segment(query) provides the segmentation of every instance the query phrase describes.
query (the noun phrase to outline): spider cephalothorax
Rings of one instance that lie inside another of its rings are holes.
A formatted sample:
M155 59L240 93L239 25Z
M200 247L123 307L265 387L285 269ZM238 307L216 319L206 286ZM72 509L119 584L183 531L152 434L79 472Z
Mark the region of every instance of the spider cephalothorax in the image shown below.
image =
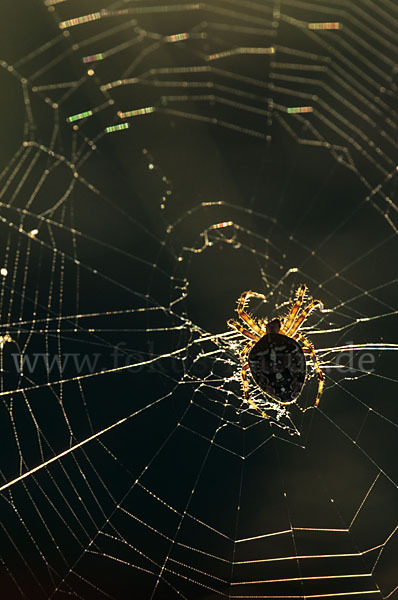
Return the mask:
M299 331L305 320L315 308L323 308L322 302L318 300L313 300L303 307L304 298L307 288L304 284L297 289L295 302L288 314L282 321L275 319L271 321L261 320L257 321L245 311L245 307L250 297L266 298L261 294L250 291L245 292L239 297L237 310L239 317L250 329L246 329L241 323L232 319L228 321L228 325L237 330L243 335L251 340L243 349L240 354L242 366L241 377L245 400L267 417L269 416L259 408L250 397L247 373L249 369L255 383L273 400L282 405L294 403L299 395L305 382L307 373L305 354L309 355L319 379L318 390L314 406L318 405L324 384L324 376L320 367L314 347Z

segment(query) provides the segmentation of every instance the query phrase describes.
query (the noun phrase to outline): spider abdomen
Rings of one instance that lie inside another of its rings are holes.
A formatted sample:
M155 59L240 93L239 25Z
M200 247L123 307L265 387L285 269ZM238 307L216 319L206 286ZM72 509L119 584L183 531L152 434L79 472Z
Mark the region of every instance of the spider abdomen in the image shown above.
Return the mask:
M300 393L306 377L306 362L302 348L296 340L285 335L277 333L268 333L262 337L252 348L248 356L248 361L252 377L258 386L267 394L280 403L287 404L294 402Z

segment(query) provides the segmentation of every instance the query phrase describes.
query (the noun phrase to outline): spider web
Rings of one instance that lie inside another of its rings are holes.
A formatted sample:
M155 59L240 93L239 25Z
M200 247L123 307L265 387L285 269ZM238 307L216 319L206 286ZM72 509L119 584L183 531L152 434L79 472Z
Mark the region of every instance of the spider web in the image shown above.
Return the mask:
M237 598L396 598L397 516L397 325L397 244L395 84L395 6L388 0L353 2L248 1L222 0L198 4L132 1L105 3L47 0L26 3L16 16L12 3L2 3L2 132L0 196L1 520L1 586L5 599L100 598L196 599ZM266 420L241 399L239 351L243 338L225 327L243 290L252 289L265 294L266 302L252 301L250 310L259 318L285 315L301 282L325 305L304 323L303 331L313 343L327 382L318 408L313 408L318 381L311 367L298 403L284 409L270 402L251 384L252 397L271 417Z

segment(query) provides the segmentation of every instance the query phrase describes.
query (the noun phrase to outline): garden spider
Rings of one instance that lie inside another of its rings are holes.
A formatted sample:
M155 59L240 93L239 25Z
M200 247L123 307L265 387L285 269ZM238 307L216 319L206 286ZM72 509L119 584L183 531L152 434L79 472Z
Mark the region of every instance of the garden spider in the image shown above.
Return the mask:
M241 380L245 400L265 417L270 418L250 397L247 371L249 370L256 384L270 397L282 406L294 403L302 390L307 375L305 354L309 355L319 378L317 394L314 407L318 405L323 390L325 377L321 369L313 344L298 331L312 311L317 308L324 309L321 300L313 300L305 306L303 302L308 287L304 284L297 289L295 302L286 317L269 321L262 319L257 320L244 310L250 297L255 297L265 300L265 296L256 292L248 291L242 293L238 301L237 311L240 319L247 325L248 330L238 321L230 319L227 324L250 340L240 352L241 367Z

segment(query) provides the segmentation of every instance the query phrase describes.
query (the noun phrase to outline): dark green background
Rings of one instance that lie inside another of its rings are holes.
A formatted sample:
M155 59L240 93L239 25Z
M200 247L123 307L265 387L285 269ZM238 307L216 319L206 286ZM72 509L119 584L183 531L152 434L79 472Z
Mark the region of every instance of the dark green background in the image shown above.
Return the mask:
M241 292L253 288L271 297L257 314L276 315L275 304L286 302L302 282L333 311L313 321L318 331L311 338L317 348L373 342L397 343L397 251L394 164L394 77L384 39L393 45L394 6L389 2L281 2L281 13L301 21L341 21L344 29L313 34L284 21L273 23L272 3L212 1L193 11L177 0L177 11L142 11L149 3L64 2L49 10L41 1L1 1L1 86L1 167L8 165L25 140L50 147L56 117L60 124L53 151L72 162L73 147L84 148L76 169L99 193L94 193L80 181L55 212L47 212L63 195L73 177L69 166L34 148L9 183L1 179L0 263L8 255L9 277L2 279L1 332L9 333L26 352L99 354L102 373L77 382L72 366L64 371L65 385L59 385L60 374L38 369L28 378L18 378L12 356L18 346L7 344L3 351L1 408L2 472L4 483L123 418L129 420L2 493L0 551L4 566L0 581L4 598L171 599L213 600L223 597L317 597L345 593L345 598L386 598L396 585L397 548L392 534L397 520L396 352L375 352L375 373L354 380L332 369L335 354L327 355L327 386L317 411L291 412L301 435L298 439L241 406L238 384L226 381L238 361L229 348L196 341L201 332L223 333ZM66 118L104 103L103 84L156 69L212 65L215 70L199 74L152 74L147 78L158 83L116 87L110 94L115 103L73 128ZM115 47L135 36L134 27L160 35L206 30L208 38L163 45L137 60L140 51L152 45L150 37L100 62L85 64L82 57ZM56 25L61 21L111 7L137 9L137 15L108 18L74 27L65 38ZM129 130L103 136L104 128L119 121L116 112L156 106L156 113L131 119ZM276 55L238 55L208 63L206 55L238 47L264 47L277 45ZM314 105L314 112L297 118L276 107L269 119L264 115L270 98L278 106ZM123 353L118 366L138 363L184 348L179 354L142 366L113 372L115 347ZM198 253L206 228L230 220L236 227L213 231L213 245ZM80 80L82 84L67 98L64 88L36 92L34 87ZM34 125L27 129L21 78L26 78ZM319 71L279 70L271 61L325 67ZM299 400L302 407L313 404L317 384L311 379ZM165 82L206 81L214 87L174 88ZM241 565L245 561L278 555L292 560ZM207 99L165 100L165 95L214 95ZM312 78L312 82L275 80L276 73ZM233 586L235 581L279 579L279 583ZM46 168L53 170L35 198L34 187ZM236 540L289 530L286 534L236 544ZM316 139L310 123L329 147L297 142ZM368 573L374 569L373 577L332 578L346 574ZM344 149L348 150L356 168L346 167ZM258 112L225 104L223 100L255 108ZM318 96L312 101L300 99L300 92ZM138 23L130 29L121 26L134 17ZM37 241L25 234L38 227ZM182 110L203 120L171 113ZM98 140L93 151L83 139ZM217 353L198 359L199 350ZM290 94L273 89L271 85L284 86ZM48 50L41 46L59 38ZM291 267L299 272L283 278ZM293 128L296 139L282 124Z

